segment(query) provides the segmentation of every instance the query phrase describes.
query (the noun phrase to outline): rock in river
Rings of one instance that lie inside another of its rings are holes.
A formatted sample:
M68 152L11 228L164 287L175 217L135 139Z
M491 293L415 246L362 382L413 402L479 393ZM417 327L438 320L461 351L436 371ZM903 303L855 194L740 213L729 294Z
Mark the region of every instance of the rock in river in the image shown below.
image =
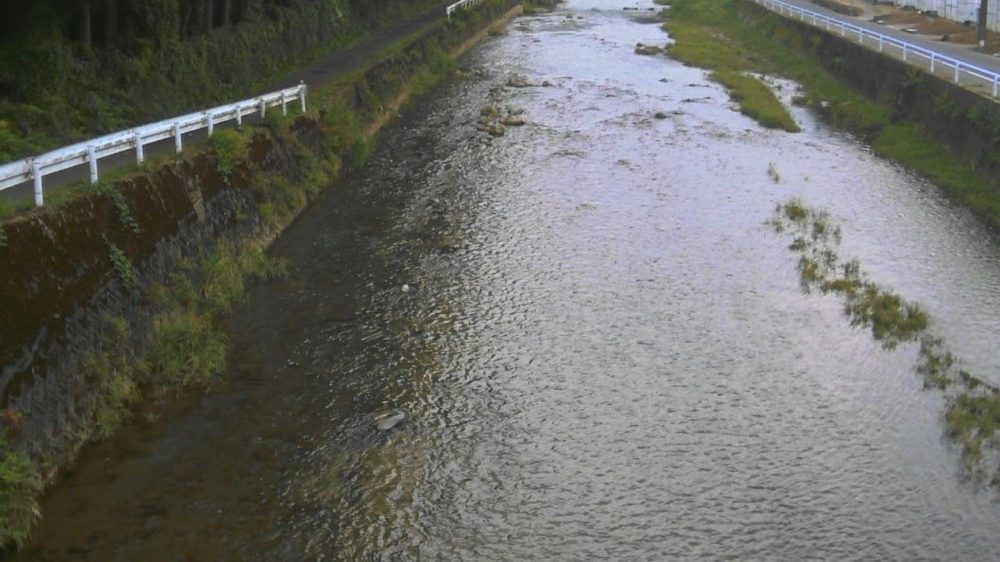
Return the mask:
M406 419L406 413L402 410L394 408L387 410L381 411L375 414L376 428L380 431L388 431Z

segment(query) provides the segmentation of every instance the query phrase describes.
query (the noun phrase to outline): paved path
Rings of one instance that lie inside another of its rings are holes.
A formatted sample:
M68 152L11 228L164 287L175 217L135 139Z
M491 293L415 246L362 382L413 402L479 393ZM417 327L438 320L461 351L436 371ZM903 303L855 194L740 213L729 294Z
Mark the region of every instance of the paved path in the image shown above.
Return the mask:
M313 91L338 76L359 68L370 58L399 40L430 26L445 17L446 2L424 12L379 28L356 43L338 48L302 70L289 75L278 81L267 91L272 91L296 85L303 80ZM72 184L89 180L89 167L85 164L44 177L46 198ZM16 205L30 208L33 203L33 183L29 180L23 183L0 192L0 201L10 201ZM137 166L134 157L129 151L104 158L99 161L99 168L102 176L110 171ZM157 156L174 152L174 139L144 145L144 154L147 161ZM187 149L205 143L207 137L205 131L199 131L184 136L183 143ZM236 126L234 121L216 123L216 129ZM244 118L245 123L254 124L258 118L254 115Z
M1000 57L975 51L970 47L936 41L924 36L904 32L892 27L872 22L864 18L847 16L821 7L807 0L781 0L786 3L839 20L928 49L978 67L1000 73ZM983 82L962 77L962 85L986 95L991 95L991 87ZM950 80L955 76L953 68L938 65L935 74ZM928 65L922 57L911 57L910 62L927 70ZM893 48L886 48L883 52L901 59L901 53ZM874 50L876 45L869 43Z

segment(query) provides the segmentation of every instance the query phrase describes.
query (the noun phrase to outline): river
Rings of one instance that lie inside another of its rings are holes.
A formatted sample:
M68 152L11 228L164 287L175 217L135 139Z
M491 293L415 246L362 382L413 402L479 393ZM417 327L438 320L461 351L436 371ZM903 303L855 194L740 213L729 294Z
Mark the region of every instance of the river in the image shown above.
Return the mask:
M812 559L987 560L1000 552L997 493L962 474L956 447L943 438L943 398L921 388L915 344L885 351L864 329L850 327L837 297L803 293L788 244L765 224L776 204L793 196L828 211L843 230L842 256L859 258L873 280L926 307L935 330L976 374L995 380L1000 361L1000 239L934 187L794 107L801 134L765 130L735 111L725 92L697 70L663 57L634 55L635 42L662 44L668 39L646 10L626 10L611 0L571 0L555 12L521 17L460 61L467 75L410 104L385 131L370 163L308 209L271 249L289 260L289 278L255 287L230 321L230 370L224 383L155 423L133 427L87 451L77 466L43 501L45 518L22 560L567 560ZM526 124L494 139L476 128L482 107L523 107ZM495 89L518 75L528 87Z

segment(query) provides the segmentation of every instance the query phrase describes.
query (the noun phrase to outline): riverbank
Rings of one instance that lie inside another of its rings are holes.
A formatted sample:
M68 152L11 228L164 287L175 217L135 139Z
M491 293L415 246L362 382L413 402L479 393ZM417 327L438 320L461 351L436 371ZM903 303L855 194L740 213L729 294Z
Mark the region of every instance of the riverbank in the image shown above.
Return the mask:
M36 212L3 225L0 247L4 263L19 264L0 275L0 299L6 312L2 321L3 438L0 465L6 495L0 496L0 541L20 544L39 515L35 498L88 441L105 437L126 420L155 415L158 403L170 401L187 390L208 387L225 369L226 341L219 324L253 278L282 275L282 263L268 258L263 249L303 208L338 177L363 164L371 149L374 134L414 92L419 92L452 72L453 60L495 25L502 25L519 12L515 1L493 0L398 42L364 64L312 93L310 113L286 118L272 113L262 126L242 131L219 131L210 148L126 178L115 186L100 186L57 208Z
M723 68L782 76L801 84L804 90L795 101L812 107L832 124L862 137L881 156L889 158L935 182L955 200L969 207L995 227L1000 223L1000 104L840 38L799 22L786 20L751 2L740 0L682 0L671 3L665 28L677 42L670 51L688 64L714 69Z

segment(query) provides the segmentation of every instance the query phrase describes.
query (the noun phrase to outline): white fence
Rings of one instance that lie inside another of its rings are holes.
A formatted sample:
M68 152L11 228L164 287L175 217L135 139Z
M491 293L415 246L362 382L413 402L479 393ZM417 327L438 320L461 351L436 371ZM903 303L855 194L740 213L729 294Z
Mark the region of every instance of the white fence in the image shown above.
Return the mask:
M476 4L477 4L483 0L461 0L446 7L447 18L450 19L451 15L459 9L470 8Z
M992 91L992 97L1000 97L1000 73L968 63L918 45L822 14L777 0L753 0L777 13L811 23L815 26L825 28L832 31L839 31L842 36L857 37L859 44L867 44L881 52L892 48L904 61L912 63L919 59L926 61L930 72L934 73L939 68L953 69L953 81L960 84L963 79Z
M42 206L44 202L43 189L44 176L85 164L89 164L90 182L98 182L98 161L102 158L133 150L137 163L143 163L145 145L173 138L177 152L181 152L183 135L204 129L211 137L215 125L232 120L241 126L243 118L255 114L264 117L268 108L279 106L285 115L289 104L299 100L302 112L306 110L307 85L301 84L296 87L287 89L211 109L203 112L190 114L93 139L89 141L62 148L39 156L0 166L0 191L33 180L35 206Z

